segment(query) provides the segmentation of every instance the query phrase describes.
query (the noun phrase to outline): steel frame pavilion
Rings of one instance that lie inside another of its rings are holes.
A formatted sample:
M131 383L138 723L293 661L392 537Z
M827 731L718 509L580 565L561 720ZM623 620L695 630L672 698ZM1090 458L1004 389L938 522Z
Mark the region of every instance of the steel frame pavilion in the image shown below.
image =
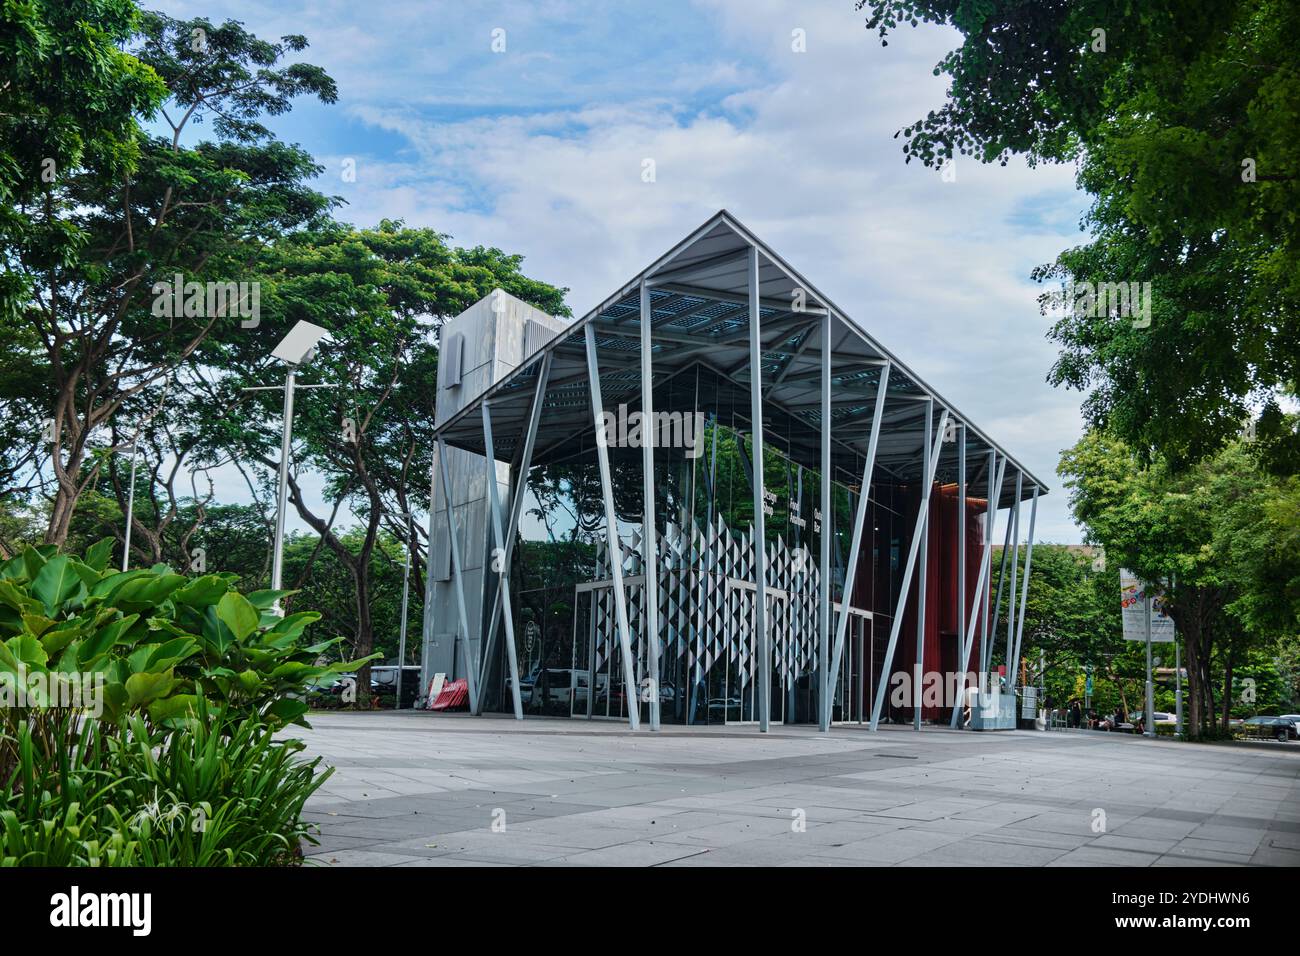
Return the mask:
M788 447L790 457L827 476L844 467L862 470L843 595L853 594L872 478L879 471L899 482L920 481L921 497L890 629L883 674L890 674L913 578L918 586L917 688L923 656L929 502L935 481L958 484L958 554L966 554L966 500L971 487L985 490L989 517L976 585L969 607L958 600L959 700L965 689L965 674L979 626L979 673L989 671L993 647L987 608L996 512L1009 508L996 607L1000 608L1008 558L1012 554L1005 660L1019 661L1038 497L1048 488L724 209L438 427L436 434L444 488L448 486L445 449L449 444L487 457L491 537L505 556L480 659L466 654L471 708L481 712L480 687L499 632L504 628L514 716L523 719L508 575L524 502L521 479L539 459L556 460L593 446L598 460L609 554L620 553L608 451L595 437L606 403L638 400L645 420L654 420L654 388L700 363L749 392L754 508L755 628L757 633L759 730L770 728L772 656L766 617L763 480L764 420L779 419L801 425ZM830 680L841 668L850 608L845 600L835 616L830 590L830 534L821 534L817 657L818 723L823 732L831 726ZM611 560L612 586L625 686L635 687L622 563ZM649 678L657 688L660 651L657 574L645 574ZM460 550L453 508L445 508L462 646L470 648ZM655 528L654 442L644 442L643 528ZM496 460L509 461L511 488L506 515L494 480ZM1017 582L1021 500L1030 499L1024 573ZM656 566L655 535L642 535L646 568ZM650 729L659 729L660 694L650 694ZM869 727L877 731L885 693L876 692ZM831 481L822 480L821 514L831 514ZM966 560L958 560L957 594L967 595ZM629 725L638 729L640 707L628 706ZM914 707L914 727L920 728L921 707Z

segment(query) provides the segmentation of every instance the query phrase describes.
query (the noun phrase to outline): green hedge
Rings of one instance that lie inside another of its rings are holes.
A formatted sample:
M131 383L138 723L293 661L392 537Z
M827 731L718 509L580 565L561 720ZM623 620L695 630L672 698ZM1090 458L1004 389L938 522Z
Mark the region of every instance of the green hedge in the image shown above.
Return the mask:
M300 744L273 740L273 731L257 717L237 719L226 713L208 714L206 704L199 703L196 723L182 730L150 730L139 715L116 722L87 720L55 764L41 759L31 724L20 721L15 738L18 760L14 773L0 791L0 866L194 866L281 865L297 861L299 840L312 838L300 815L304 804L333 771L315 772L320 758L309 763L293 757Z
M52 547L31 548L0 566L0 865L273 865L294 862L307 828L300 822L302 806L330 773L296 757L300 742L275 739L275 732L292 723L305 726L308 691L329 685L365 661L328 661L341 638L311 643L304 633L320 616L310 611L281 616L275 608L288 591L238 592L233 574L212 574L188 578L163 565L120 573L107 569L113 542L104 540L81 557L60 554Z

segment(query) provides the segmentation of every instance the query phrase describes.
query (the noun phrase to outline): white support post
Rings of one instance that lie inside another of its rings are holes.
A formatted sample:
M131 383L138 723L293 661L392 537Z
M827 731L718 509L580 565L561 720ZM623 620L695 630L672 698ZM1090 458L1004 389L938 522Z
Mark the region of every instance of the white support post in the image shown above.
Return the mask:
M1027 549L1019 608L1019 618L1017 623L1014 659L1018 662L1021 653L1025 614L1032 562L1033 542L1039 487L1035 484L1032 494L1028 534ZM1013 690L1015 685L1013 681Z
M659 437L654 414L652 337L653 319L649 287L643 279L640 286L640 318L643 493L643 530L642 539L645 605L644 617L648 660L650 730L660 730L660 654L658 574L655 497L654 450Z
M618 532L607 446L607 436L604 431L603 408L597 351L593 326L589 322L584 328L590 388L596 438L596 450L600 474L604 510L607 528L607 543L624 681L624 696L628 709L629 727L635 731L640 727L639 694L633 661L622 565L622 550ZM588 692L595 693L594 674Z
M512 469L512 481L515 486L510 502L510 513L504 533L504 553L501 558L503 568L508 569L512 566L512 558L527 490L527 478L530 471L532 455L549 379L553 354L546 352L542 358L529 421L525 432L523 449L517 467ZM487 636L485 660L490 657L503 616L501 600L493 601L492 617Z
M829 730L834 685L830 676L830 631L831 609L830 587L831 489L831 408L832 333L833 319L829 311L824 318L821 363L821 466L819 559L820 565L819 594L819 630L818 653L819 692L818 696L819 730L825 732Z
M291 438L297 366L292 364L288 368L284 396L281 447L277 493L277 506L273 547L271 590L279 590L282 586L283 546L287 507L289 459L291 454ZM126 558L129 554L130 522L129 520L124 558L124 571ZM138 445L139 433L137 429L136 444ZM276 608L281 606L277 599ZM132 488L134 490L134 474Z
M929 528L921 540L920 569L918 587L916 653L912 693L913 699L913 729L919 732L921 728L924 679L924 657L928 594L928 552ZM924 473L932 475L934 470L931 466L932 454L937 468L937 449L941 447L944 435L942 429L938 436L939 442L931 449L933 421L933 399L928 399L926 403L926 416L923 446ZM929 500L931 489L927 486L924 497Z
M750 246L748 260L749 341L754 522L753 550L755 581L755 618L756 652L759 658L759 729L763 734L769 731L771 704L771 650L767 623L766 590L766 553L764 507L765 502L762 376L761 372L762 356L760 318L759 275L759 254L757 246Z
M996 499L999 495L1007 460L1003 458L998 466L996 480L990 468L988 480L990 484L989 491L988 522L976 592L971 603L971 615L966 632L959 632L960 652L959 672L955 704L950 725L954 730L958 726L960 714L964 708L963 698L966 686L966 674L965 661L969 658L974 642L974 637L978 614L977 608L985 598L989 583ZM981 676L986 668L983 663L984 649L981 645ZM986 609L984 634L987 635L987 613ZM981 677L980 692L984 690Z
M435 565L433 550L433 543L435 539L435 526L437 511L438 467L431 467L427 536L428 544L421 627L420 679L421 683L420 694L426 694L430 685L427 677L429 650L433 641Z
M850 603L856 580L856 572L868 507L871 484L892 365L887 361L881 368L873 414L872 425L860 488L859 498L853 525L853 532L839 614L830 673L832 683L838 679L846 637ZM826 704L826 719L829 724L830 712L829 699Z
M512 706L516 720L523 720L520 682L510 589L510 566L504 560L506 551L502 526L495 454L489 402L483 401L482 411L486 464L486 479L488 484L491 525L494 537L495 547L489 567L498 572L498 600L502 609L505 631L507 656L511 688ZM485 662L490 659L492 649L490 645L485 652ZM486 581L488 570L485 566L484 575Z
M1012 519L1013 509L1009 507L1004 538L1004 544L1001 561L998 586L992 609L990 620L991 633L988 650L988 656L984 669L991 670L993 646L997 640L996 628L1001 609L1002 594L1006 583L1008 563L1011 554L1013 523Z
M882 670L882 684L887 684L903 618L903 612L916 564L922 537L927 534L929 498L934 478L934 469L937 465L939 448L934 447L929 458L929 472L923 476L922 498L913 535L906 562L898 599L892 620L890 635ZM878 691L873 702L870 731L877 731L881 708L886 695ZM948 412L945 408L941 417L937 439L941 441L947 425Z
M446 461L446 443L440 436L438 440L439 463L442 480L443 493L448 522L448 530L461 636L464 648L470 705L472 711L477 712L479 699L478 676L478 663L473 654L468 626L464 591L462 562L452 500L451 486Z
M958 501L957 516L958 532L957 601L958 625L956 634L959 654L962 653L967 617L967 560L966 553L967 537L966 518L967 496L967 484L966 427L964 423L959 426L958 435ZM968 651L959 658L958 667L963 673L969 668Z
M1011 544L1009 552L1010 568L1010 581L1008 597L1008 613L1005 656L1008 670L1007 679L1007 686L1014 690L1016 678L1013 672L1017 662L1013 656L1014 646L1014 630L1016 614L1016 592L1019 563L1018 551L1019 545L1020 505L1023 483L1023 471L1017 470L1015 498L1011 514Z
M986 548L984 562L988 566L985 570L987 585L985 589L980 641L980 675L986 675L990 666L991 647L989 640L991 606L991 543L994 538L995 522L1002 478L1005 467L1005 458L997 472L998 476L997 489L994 491L993 478L998 458L995 449L989 449L986 470L987 495L985 525Z

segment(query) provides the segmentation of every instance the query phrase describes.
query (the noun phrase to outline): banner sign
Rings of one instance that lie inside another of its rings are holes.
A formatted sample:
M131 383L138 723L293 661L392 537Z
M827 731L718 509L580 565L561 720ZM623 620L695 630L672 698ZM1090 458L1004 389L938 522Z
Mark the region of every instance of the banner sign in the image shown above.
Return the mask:
M1173 619L1167 614L1165 594L1163 588L1148 585L1127 569L1121 568L1120 573L1123 636L1126 640L1147 641L1147 617L1151 622L1150 634L1152 643L1171 643L1175 641L1175 627Z

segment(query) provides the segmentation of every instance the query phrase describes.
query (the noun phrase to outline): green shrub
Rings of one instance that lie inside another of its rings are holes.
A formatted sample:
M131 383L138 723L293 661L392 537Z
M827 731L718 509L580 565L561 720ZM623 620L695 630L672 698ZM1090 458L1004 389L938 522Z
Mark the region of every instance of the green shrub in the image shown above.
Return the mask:
M49 547L31 548L0 566L0 865L272 865L294 862L307 828L299 821L304 803L332 771L316 774L317 763L295 759L300 742L274 740L274 732L291 723L305 724L308 691L335 683L340 672L355 670L363 661L325 662L341 638L308 644L303 632L320 617L313 611L282 616L274 609L287 591L238 592L233 574L211 574L189 579L162 565L120 573L107 569L113 543L104 540L78 559Z
M234 719L256 714L275 730L293 722L305 724L307 689L332 684L340 672L355 670L363 661L322 662L342 638L308 644L303 632L321 615L310 611L282 616L274 611L276 602L292 592L264 590L242 595L234 588L235 574L210 574L190 579L163 565L120 573L106 568L113 542L106 540L92 547L82 559L56 553L52 547L31 548L0 566L0 696L0 726L12 741L19 719L33 724L34 743L48 755L68 743L79 713L87 711L115 725L124 715L143 714L151 726L174 726L204 698ZM15 758L12 744L0 746L0 780L6 778Z
M300 839L313 839L300 818L304 803L333 772L315 773L319 759L308 762L297 759L298 741L275 741L273 731L257 716L238 717L226 711L210 714L201 700L194 719L177 728L150 728L139 714L115 722L86 719L57 761L42 760L32 724L21 720L11 741L18 756L13 774L0 788L0 866L210 866L275 865L296 862Z

